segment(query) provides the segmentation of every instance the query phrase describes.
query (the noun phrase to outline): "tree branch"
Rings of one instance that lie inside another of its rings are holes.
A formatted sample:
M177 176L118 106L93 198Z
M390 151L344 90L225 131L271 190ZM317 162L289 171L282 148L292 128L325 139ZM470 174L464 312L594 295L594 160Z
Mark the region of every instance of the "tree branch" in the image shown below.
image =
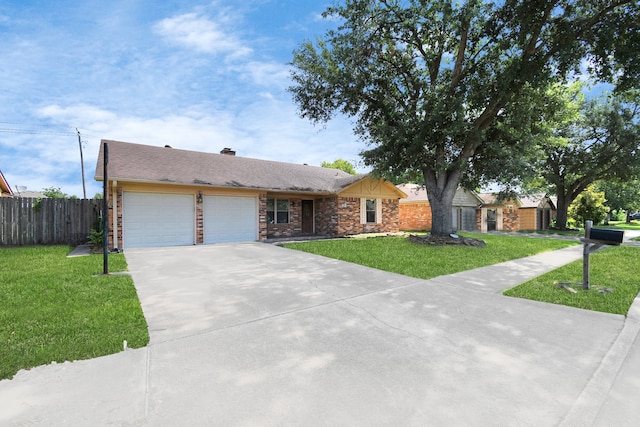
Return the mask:
M460 43L458 49L456 60L454 67L452 79L450 87L451 91L456 88L459 83L461 79L462 74L462 70L464 61L469 29L469 20L464 20L462 24L460 39Z

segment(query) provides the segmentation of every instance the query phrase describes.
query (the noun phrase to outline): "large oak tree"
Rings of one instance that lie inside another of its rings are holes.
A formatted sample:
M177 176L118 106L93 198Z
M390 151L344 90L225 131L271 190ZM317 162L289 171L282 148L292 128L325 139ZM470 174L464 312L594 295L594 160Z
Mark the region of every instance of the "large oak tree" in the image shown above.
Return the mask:
M451 206L456 189L469 170L482 176L485 156L478 156L487 146L500 145L511 155L519 156L508 130L529 123L528 107L518 102L523 89L547 86L551 81L562 80L587 66L593 78L614 81L621 87L633 86L638 80L640 65L637 53L640 47L640 7L637 0L523 0L488 1L474 0L348 0L327 9L323 16L338 25L316 42L305 42L294 52L291 91L302 115L314 122L325 122L338 112L355 118L355 130L370 147L362 152L364 162L381 175L401 176L409 170L423 175L433 213L432 233L447 234L452 231Z
M550 122L558 124L539 144L540 155L531 162L536 167L538 174L550 188L550 193L557 195L557 209L556 226L561 229L566 227L569 206L581 193L598 180L606 180L614 182L623 182L637 177L640 172L640 93L636 91L627 92L579 102L579 111L577 117L558 122L549 117ZM549 98L557 98L557 94L550 94Z

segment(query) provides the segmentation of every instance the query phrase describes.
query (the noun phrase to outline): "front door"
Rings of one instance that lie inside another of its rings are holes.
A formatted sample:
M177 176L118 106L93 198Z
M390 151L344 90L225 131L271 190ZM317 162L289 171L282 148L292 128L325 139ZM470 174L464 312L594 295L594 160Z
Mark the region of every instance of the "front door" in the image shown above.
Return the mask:
M487 230L490 231L495 231L497 228L497 210L495 209L487 209Z
M302 234L314 234L314 213L313 200L302 200Z

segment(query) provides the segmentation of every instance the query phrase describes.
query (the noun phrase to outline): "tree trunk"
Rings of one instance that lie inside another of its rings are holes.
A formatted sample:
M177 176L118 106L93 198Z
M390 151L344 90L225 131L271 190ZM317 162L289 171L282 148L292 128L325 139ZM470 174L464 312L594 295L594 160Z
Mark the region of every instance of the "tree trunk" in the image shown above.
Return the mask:
M426 190L432 213L432 223L431 234L441 236L446 236L454 232L452 220L452 206L454 196L459 184L461 174L458 172L437 176L433 173L424 172Z
M566 195L558 193L557 196L557 204L556 209L557 207L556 220L556 228L561 229L567 229L568 209L570 202L568 202Z

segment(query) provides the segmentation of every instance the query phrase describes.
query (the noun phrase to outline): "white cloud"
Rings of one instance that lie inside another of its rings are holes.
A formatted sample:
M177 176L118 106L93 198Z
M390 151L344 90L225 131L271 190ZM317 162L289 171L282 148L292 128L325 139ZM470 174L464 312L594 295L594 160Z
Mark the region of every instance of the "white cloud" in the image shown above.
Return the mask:
M87 193L91 196L100 191L100 184L94 181L95 169L100 140L108 139L159 146L167 144L175 148L216 153L226 146L235 149L239 156L295 163L304 163L319 166L322 161L332 161L340 157L352 162L358 161L358 152L364 147L352 134L347 120L334 120L324 128L313 127L309 122L297 117L294 105L263 92L257 94L253 101L237 111L214 109L209 105L194 106L187 110L152 118L115 112L84 104L78 104L64 107L59 105L46 106L38 111L41 118L55 124L82 123L80 130L84 143L84 154L87 188ZM20 185L34 186L26 178L31 169L44 183L34 189L50 186L61 186L64 192L81 195L77 137L70 135L56 138L39 138L21 153L23 159L29 153L30 162L20 169L14 170ZM58 184L63 178L76 184ZM58 170L68 171L64 176L55 175Z
M313 32L290 24L297 19L286 19L276 2L255 0L240 4L227 0L210 0L207 5L197 1L153 9L152 14L140 4L126 3L132 10L122 11L106 5L111 14L91 8L81 11L86 17L77 33L71 33L67 21L41 23L32 30L27 21L7 34L8 43L0 44L4 67L0 67L0 87L7 100L0 108L4 122L23 123L24 133L2 133L0 140L1 168L11 185L26 185L32 191L55 185L68 194L82 195L76 126L80 129L83 142L87 190L89 197L102 190L94 176L100 140L107 139L217 153L224 147L234 148L239 156L315 165L338 158L355 161L363 145L352 134L348 120L334 119L324 127L315 127L299 117L286 89L290 84L288 64L292 46ZM298 20L313 28L311 12L306 11ZM29 134L29 130L52 129L53 134Z
M247 77L254 83L261 86L272 86L284 89L291 84L289 67L285 64L270 62L251 61L234 67L242 76Z
M241 41L231 34L231 32L224 28L217 22L209 19L196 13L188 13L164 19L154 25L154 30L160 35L170 42L200 52L214 54L225 54L235 57L245 56L251 53L252 49L243 45Z

